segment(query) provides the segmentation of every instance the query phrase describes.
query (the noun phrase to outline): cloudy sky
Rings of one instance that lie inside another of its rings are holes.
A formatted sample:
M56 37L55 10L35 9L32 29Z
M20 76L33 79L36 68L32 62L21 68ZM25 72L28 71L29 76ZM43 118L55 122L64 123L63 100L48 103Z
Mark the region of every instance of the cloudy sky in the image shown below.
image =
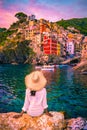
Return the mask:
M0 0L0 27L4 27L9 28L11 24L17 20L15 16L15 14L19 12L23 12L28 15L35 14L37 19L42 18L46 19L50 21L57 21L62 19L79 18L87 17L87 0Z

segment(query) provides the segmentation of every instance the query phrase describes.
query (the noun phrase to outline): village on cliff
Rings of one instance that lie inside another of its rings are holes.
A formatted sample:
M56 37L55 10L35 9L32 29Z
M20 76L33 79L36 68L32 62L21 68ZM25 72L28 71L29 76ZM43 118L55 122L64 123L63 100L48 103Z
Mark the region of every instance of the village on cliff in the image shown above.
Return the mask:
M70 58L74 57L75 56L82 56L82 57L86 56L87 51L87 36L84 35L80 33L81 32L73 27L69 26L65 29L61 26L60 26L55 22L50 22L44 19L37 20L35 17L35 15L31 15L26 17L26 21L24 22L20 22L17 27L17 22L12 25L9 29L11 31L13 31L14 32L6 37L6 41L5 46L0 45L0 50L4 50L2 49L9 45L8 42L14 43L12 42L16 41L15 42L21 41L20 42L24 40L29 40L29 47L35 52L36 56L40 61L40 58L43 62L43 58L44 60L48 60L44 58L47 58L46 56L52 55L63 58L64 60ZM0 53L0 63L2 63L3 56ZM36 62L36 58L33 57L33 62ZM27 60L26 58L26 60L25 63Z

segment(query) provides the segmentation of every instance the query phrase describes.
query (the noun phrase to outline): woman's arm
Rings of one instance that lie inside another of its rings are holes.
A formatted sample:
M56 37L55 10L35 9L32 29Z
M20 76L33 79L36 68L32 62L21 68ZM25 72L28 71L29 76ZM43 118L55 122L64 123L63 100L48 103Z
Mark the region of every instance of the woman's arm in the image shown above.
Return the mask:
M44 111L46 114L47 115L52 117L53 115L50 113L49 112L47 108L48 107L47 102L47 93L45 88L44 90L44 94L43 103Z
M49 113L48 109L45 109L44 111L46 114L47 115L51 117L52 117L54 116L50 113Z
M20 113L16 115L12 117L14 118L18 118L22 116L24 112L22 109L21 113Z
M28 89L26 89L25 98L24 104L22 108L23 111L27 112L28 108L29 108L29 104L30 92Z
M29 92L26 88L25 99L24 104L22 110L18 115L17 113L14 117L13 115L13 118L18 118L22 116L24 112L26 112L29 106Z

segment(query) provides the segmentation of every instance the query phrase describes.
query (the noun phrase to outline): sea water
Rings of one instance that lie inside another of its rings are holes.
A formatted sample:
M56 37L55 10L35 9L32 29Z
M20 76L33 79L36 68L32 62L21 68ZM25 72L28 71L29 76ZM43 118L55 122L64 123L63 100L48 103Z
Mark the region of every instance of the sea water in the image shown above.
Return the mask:
M59 68L55 69L55 71L45 71L44 74L46 77L48 81L48 84L46 85L47 93L47 97L48 107L49 111L62 111L66 112L67 116L70 117L76 117L80 116L83 117L87 117L87 85L86 78L87 80L87 75L81 75L78 73L74 72L70 66L61 66L60 64ZM33 71L33 67L30 65L22 65L24 64L17 65L16 65L4 64L0 65L0 113L7 112L20 112L24 102L25 95L25 91L26 87L24 83L25 76L31 72Z

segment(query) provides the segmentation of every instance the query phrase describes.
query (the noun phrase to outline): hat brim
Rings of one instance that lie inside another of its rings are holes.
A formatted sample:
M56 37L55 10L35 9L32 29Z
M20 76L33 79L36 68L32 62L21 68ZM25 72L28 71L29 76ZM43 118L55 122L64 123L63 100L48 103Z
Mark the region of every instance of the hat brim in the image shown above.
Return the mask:
M46 86L47 81L42 72L40 71L35 71L25 77L25 83L26 87L30 89L31 90L37 91L40 90ZM32 77L34 73L38 73L37 74L39 77L39 81L37 82L33 82Z

